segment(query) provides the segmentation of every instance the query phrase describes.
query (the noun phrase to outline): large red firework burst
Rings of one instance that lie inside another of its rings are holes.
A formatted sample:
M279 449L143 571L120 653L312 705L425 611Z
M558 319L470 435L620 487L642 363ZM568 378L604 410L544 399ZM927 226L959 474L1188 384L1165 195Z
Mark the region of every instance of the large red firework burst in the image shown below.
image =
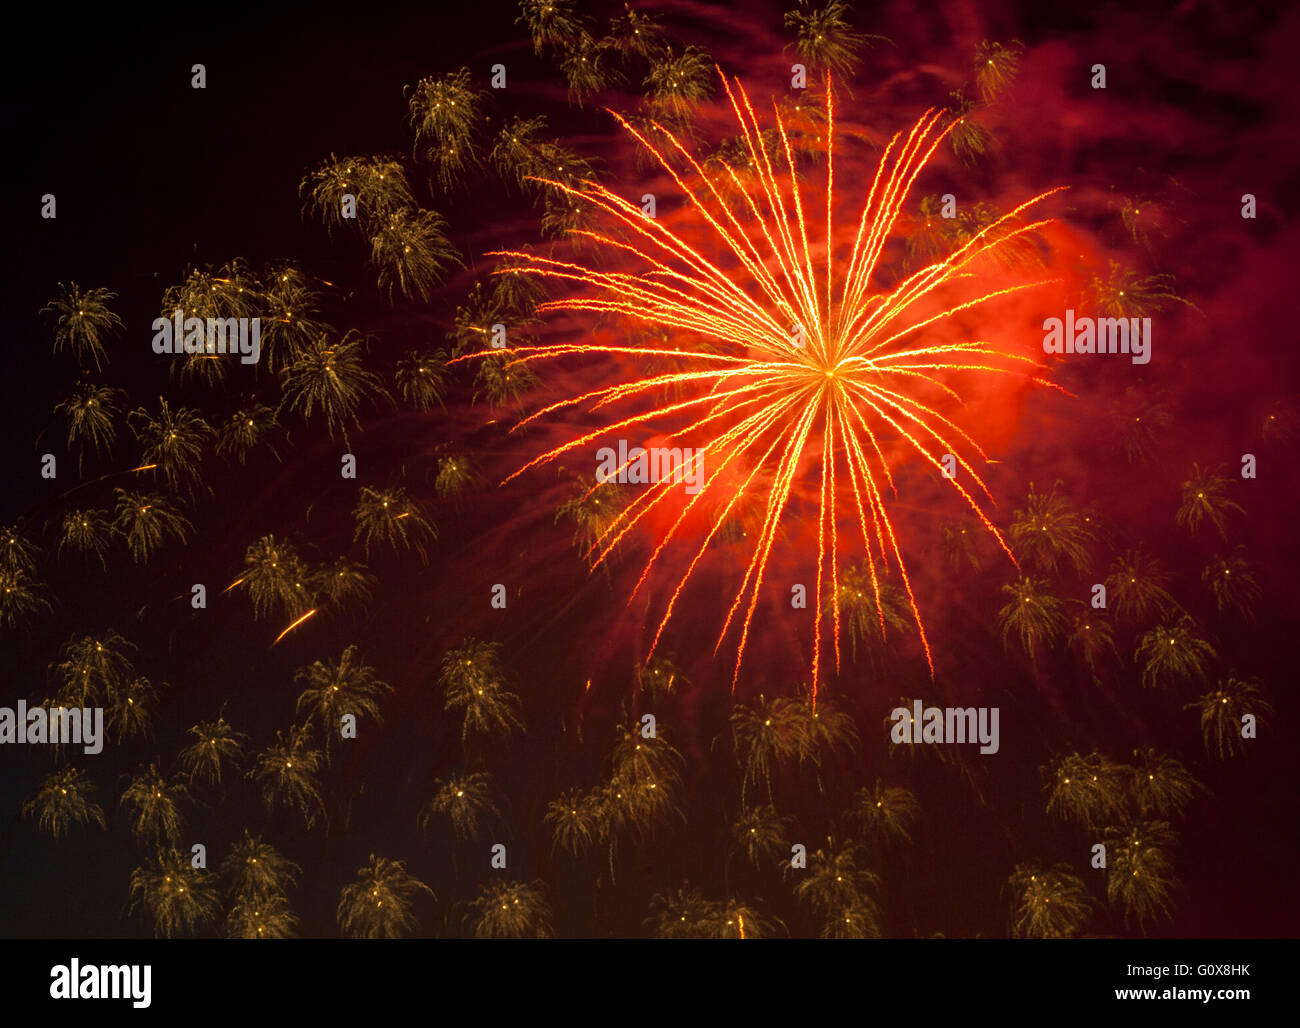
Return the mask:
M860 536L882 630L881 575L895 564L933 674L933 657L884 493L896 492L891 466L899 444L925 460L967 504L1014 563L1014 556L981 505L992 496L965 450L986 461L984 450L950 417L972 375L1013 375L1044 383L1037 361L994 340L954 338L956 316L990 300L1054 280L993 282L991 256L1049 222L1024 220L1022 213L1057 190L1037 195L978 230L944 256L885 285L881 260L912 186L956 123L932 109L885 146L859 215L845 222L836 217L834 97L827 78L823 182L801 181L786 119L774 103L773 130L765 132L744 88L719 71L747 159L718 167L701 163L672 128L658 122L643 131L614 115L666 170L687 200L696 231L674 230L597 182L545 183L599 213L608 227L573 230L584 244L569 260L505 251L511 269L571 284L570 293L539 305L539 312L576 311L619 316L673 335L674 349L620 339L512 347L506 360L521 363L571 356L616 355L675 362L670 370L638 374L563 399L529 415L516 428L565 408L584 406L605 415L616 403L636 408L535 457L510 478L618 431L675 421L674 439L693 441L702 472L700 490L686 498L671 477L651 483L613 517L592 548L598 566L638 524L655 525L651 552L631 593L635 597L674 542L695 549L659 615L648 654L652 654L712 539L745 497L761 496L763 512L741 582L718 636L717 647L738 627L734 687L780 524L799 486L817 513L816 625L811 667L813 694L821 678L823 599L828 591L835 659L839 667L840 605L834 582ZM615 255L627 270L602 270L590 254ZM688 540L683 525L704 517L702 538ZM491 349L462 359L503 353Z

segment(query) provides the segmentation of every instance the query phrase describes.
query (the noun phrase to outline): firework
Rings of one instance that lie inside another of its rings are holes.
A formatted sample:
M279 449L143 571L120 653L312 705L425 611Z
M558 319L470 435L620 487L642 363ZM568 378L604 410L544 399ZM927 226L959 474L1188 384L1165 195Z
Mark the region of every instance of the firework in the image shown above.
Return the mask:
M258 898L240 895L232 905L226 921L227 939L284 939L293 937L299 922L297 917L289 907L287 898L277 893Z
M982 202L967 204L955 212L945 211L942 199L939 195L929 195L922 199L920 206L921 220L906 240L909 259L918 266L938 259L967 242L982 230L998 220L999 214L992 205ZM1027 269L1041 264L1040 240L1029 234L1010 240L991 256L1002 266L1011 269ZM955 126L954 135L962 128Z
M354 330L349 330L340 339L318 338L304 348L293 363L282 371L283 398L280 405L301 414L306 421L318 410L325 415L327 430L332 438L338 430L347 445L347 425L361 423L357 411L364 400L376 401L389 398L379 376L365 368L364 358L369 339Z
M1007 882L1015 896L1015 911L1013 917L1013 933L1020 938L1069 938L1075 936L1093 908L1084 882L1070 871L1068 865L1061 864L1049 870L1036 866L1018 866Z
M482 281L476 282L464 303L457 307L453 329L448 334L448 339L453 342L453 355L459 355L467 351L503 341L495 338L500 331L523 341L532 341L527 337L520 337L518 330L530 324L531 318L521 317L511 300L520 291L514 283L516 275L502 274L495 289L488 293Z
M1290 406L1280 402L1275 404L1263 417L1259 424L1261 438L1268 442L1282 442L1289 441L1296 433L1297 418L1294 409Z
M265 445L278 460L279 454L268 442L271 433L279 428L274 410L264 404L252 403L232 413L217 435L216 452L221 455L234 457L240 465L244 465L250 452L259 445Z
M273 846L260 838L254 837L245 831L243 837L235 843L222 864L222 872L229 882L231 893L256 901L267 900L276 895L283 893L293 885L300 870L299 866L281 855Z
M363 609L369 604L377 579L364 565L341 556L331 564L321 567L312 576L313 591L325 602L331 605L336 612L352 609Z
M1066 645L1085 663L1095 680L1104 662L1119 655L1113 639L1113 632L1110 622L1096 610L1085 604L1082 612L1075 614Z
M306 828L310 829L319 814L323 813L323 803L316 775L323 761L323 755L320 750L311 747L309 732L305 726L290 729L287 735L277 730L275 742L258 756L249 774L260 786L268 814L282 807L297 812L302 816Z
M297 617L310 606L310 594L307 586L308 572L307 567L294 548L272 535L261 537L247 548L244 559L244 567L240 577L228 587L226 591L238 588L248 593L252 602L255 617Z
M421 410L430 410L436 404L441 405L446 378L446 352L427 349L422 351L412 350L397 363L395 370L395 384L402 399Z
M443 659L438 682L444 689L446 710L463 710L462 741L467 740L471 731L479 733L499 733L505 737L517 730L522 731L524 726L518 715L519 697L505 687L505 674L499 659L499 644L467 638L461 646L447 653Z
M611 49L602 41L596 39L583 29L576 38L566 43L561 52L559 65L569 85L569 100L581 107L586 97L607 87L619 78L618 73L610 64Z
M1254 609L1262 597L1263 593L1251 571L1251 566L1239 553L1233 556L1222 555L1211 560L1202 573L1201 580L1213 597L1220 614L1231 610L1247 621L1254 621Z
M314 717L319 721L324 739L335 740L344 715L365 716L377 723L383 722L379 712L379 699L383 694L391 691L391 687L378 679L373 668L362 663L356 646L347 646L336 663L330 664L319 661L297 670L293 681L307 686L297 699L296 713L309 721Z
M70 639L60 647L60 662L51 667L60 681L59 698L68 701L70 706L82 707L95 704L116 694L134 674L131 655L136 648L116 632L110 630L95 636L86 635Z
M67 446L71 449L76 448L79 452L79 467L87 443L97 455L110 453L116 432L113 422L120 412L120 401L126 395L120 390L101 385L81 383L72 395L55 407L55 412L65 415L68 422Z
M852 656L856 661L858 642L863 641L877 671L881 665L880 659L890 638L896 639L905 635L910 626L906 597L902 589L892 581L884 579L873 582L870 568L864 563L846 569L840 576L833 602L826 606L831 611L838 605L841 626L847 626Z
M1211 524L1218 532L1221 538L1226 539L1226 521L1229 514L1245 514L1244 508L1225 495L1232 480L1209 469L1201 469L1198 464L1193 464L1192 476L1182 484L1182 499L1176 515L1177 523L1192 533L1197 532L1203 523Z
M417 297L426 302L430 299L432 287L450 265L461 263L460 258L447 236L445 219L435 211L403 206L384 217L370 239L372 264L375 269L379 288L393 303L399 294L406 299Z
M210 784L221 785L224 771L236 771L242 759L248 736L235 731L220 714L216 721L201 722L189 728L187 733L194 741L179 752L178 761L192 780L200 778Z
M559 191L540 179L556 181L572 186L592 177L594 172L590 164L578 154L543 136L547 126L544 115L527 119L515 118L503 127L488 158L499 174L527 192L542 192L552 196Z
M852 8L843 0L831 0L822 8L810 8L806 0L800 0L800 8L785 13L784 23L787 28L794 30L796 37L794 48L808 68L815 71L828 70L838 75L850 75L859 62L859 51L873 41L893 42L883 36L863 34L852 28L845 17Z
M1171 301L1195 310L1195 306L1174 292L1174 278L1170 275L1161 273L1145 276L1112 260L1106 276L1094 276L1085 292L1085 303L1103 317L1120 318L1144 317L1163 310Z
M507 316L507 321L513 321L519 324L536 321L532 317L536 304L546 295L543 286L537 278L519 271L511 260L504 260L498 264L494 270L495 283L492 300L495 307ZM591 177L590 170L582 177Z
M304 209L320 219L330 232L352 220L366 233L397 212L414 207L414 199L403 167L399 162L385 158L362 156L338 158L332 154L313 171L304 176L299 190L304 198ZM354 218L346 217L348 206L344 199L350 196L355 200ZM293 291L285 290L282 297Z
M409 104L411 126L414 130L416 156L422 155L432 166L437 183L444 190L448 189L479 161L473 149L473 139L482 116L481 108L484 92L473 88L469 69L463 68L457 72L438 78L429 77L422 79L410 89Z
M759 807L742 809L731 826L731 835L733 844L755 868L759 868L765 860L774 863L783 855L788 853L787 835L790 825L789 819L781 816L772 805L766 805Z
M1139 547L1116 559L1111 566L1111 572L1105 583L1109 599L1113 606L1117 617L1140 621L1176 605L1172 596L1164 587L1169 579L1154 556L1146 553Z
M696 104L710 95L712 60L706 51L694 46L688 46L678 54L669 49L652 62L645 82L655 114L667 123L682 126L688 121Z
M1125 799L1125 787L1130 769L1115 763L1103 755L1095 751L1083 757L1076 753L1055 759L1044 771L1048 796L1047 813L1090 828L1112 823L1123 814Z
M1051 645L1065 629L1066 623L1061 600L1049 593L1045 583L1032 577L1021 577L1016 582L1002 586L1002 591L1008 598L1008 603L997 613L1005 643L1014 635L1031 659L1042 648Z
M165 844L175 846L179 844L185 823L180 810L180 803L188 793L183 783L167 781L160 773L156 764L132 779L120 799L129 819L132 833L137 843L158 848Z
M290 266L282 266L272 270L262 298L262 345L266 355L265 363L269 371L276 372L296 362L313 343L329 331L319 312L320 296L299 270Z
M192 867L189 853L174 849L159 852L151 864L139 867L132 872L130 883L131 910L144 906L153 919L156 936L170 938L181 933L193 933L215 917L219 906L210 873Z
M549 802L543 821L552 827L553 840L552 849L563 849L577 856L587 851L601 837L601 813L599 795L574 789Z
M745 792L748 786L763 780L771 800L771 773L773 765L788 761L798 756L800 749L797 718L792 699L777 696L770 702L760 695L758 705L753 707L738 703L732 710L730 719L736 756L743 771L741 801L745 802Z
M794 888L795 896L808 903L812 910L826 919L822 937L880 937L879 908L869 892L879 885L879 877L873 872L859 866L860 850L852 844L838 847L828 838L827 847L809 855L809 869Z
M1039 493L1031 482L1024 510L1015 510L1010 529L1011 538L1017 554L1029 563L1049 572L1055 572L1066 562L1081 574L1087 571L1090 563L1089 549L1094 539L1090 524L1066 497L1059 494L1059 480L1047 494Z
M1112 402L1110 413L1110 420L1115 441L1130 463L1142 461L1152 454L1160 437L1160 430L1168 428L1172 421L1172 416L1168 406L1157 397L1149 397L1136 386L1128 386L1121 397Z
M953 127L949 139L954 156L964 165L973 166L993 145L992 133L971 116L980 107L975 101L965 96L961 89L950 93L951 99L948 110L953 120Z
M35 571L35 561L40 549L21 529L17 524L0 529L0 568L18 572L29 573Z
M658 124L667 154L624 120L627 130L655 154L712 230L734 266L727 271L635 206L593 181L576 188L548 183L622 225L624 239L597 230L575 229L577 237L645 262L646 271L623 273L512 251L516 269L592 291L546 302L537 311L569 310L612 314L697 336L723 347L719 353L698 346L688 352L598 342L505 349L462 356L522 369L540 359L579 355L684 356L689 368L625 381L565 399L524 418L519 427L562 408L651 398L672 382L691 384L695 396L614 421L533 459L514 475L554 459L611 431L683 415L700 415L678 434L707 433L711 468L703 485L660 540L632 593L639 591L692 510L706 510L721 494L725 516L749 487L766 490L766 513L741 584L717 644L734 628L739 636L733 682L737 679L780 520L800 484L801 462L821 462L815 481L818 539L816 632L811 673L814 696L821 677L821 607L825 581L838 579L843 516L852 518L865 548L878 610L880 566L896 565L931 669L930 649L884 495L894 482L882 447L900 439L938 471L942 454L959 452L958 441L983 454L970 437L927 401L930 389L947 398L958 395L944 379L960 373L1009 374L1037 380L1031 357L1003 352L987 341L929 342L915 335L985 301L1046 283L1036 281L983 291L954 303L946 289L971 278L970 264L1045 223L1015 221L1036 197L986 227L943 261L914 272L886 293L871 293L871 281L909 188L947 133L936 110L888 144L856 228L841 233L835 217L833 100L828 111L826 186L819 209L795 175L778 175L761 144L761 126L744 90L721 77L754 166L758 188L741 191L740 206L723 201L724 182L740 187L734 168L706 171L669 129ZM657 483L620 511L598 541L597 565L650 512L668 507L671 483ZM659 618L651 648L653 654L681 593L725 518L717 516ZM946 479L1010 556L1011 552L970 489L955 479ZM963 472L987 495L987 488L967 458L957 457ZM791 164L788 133L778 110L775 124ZM916 309L921 301L950 303L927 317ZM831 593L837 662L839 609ZM676 168L683 163L695 172L691 182Z
M110 697L110 704L106 719L106 728L116 742L130 737L147 735L151 727L158 696L158 689L153 686L148 678L136 677L124 689Z
M1219 682L1216 688L1201 696L1198 701L1188 704L1186 708L1199 710L1204 745L1207 753L1221 760L1245 751L1245 718L1250 717L1256 726L1265 724L1275 711L1267 700L1259 682L1231 676Z
M663 33L656 16L642 11L634 10L625 2L624 14L611 18L609 32L605 41L610 47L628 54L635 54L644 58L652 57L665 47Z
M631 488L625 484L610 480L590 486L582 479L573 484L571 496L557 508L555 519L557 523L564 517L578 525L572 542L595 568L598 555L597 544L616 522L633 494Z
M672 789L676 782L646 780L634 781L616 773L597 790L601 807L602 835L610 847L611 870L618 833L630 832L641 845L653 836L656 829L670 814L675 813L684 819L684 815L673 799Z
M500 815L491 795L491 775L481 772L475 772L464 776L434 783L434 793L419 819L421 830L427 830L429 823L436 817L445 817L450 823L455 837L462 841L474 838L485 821Z
M1161 915L1168 916L1174 880L1167 850L1173 845L1174 837L1166 821L1146 822L1121 829L1112 829L1105 835L1110 854L1107 878L1107 894L1110 901L1124 909L1126 923L1132 917L1140 925Z
M520 0L521 13L515 23L527 27L533 40L535 53L540 55L546 47L560 48L568 45L585 30L584 21L576 11L574 0Z
M1132 784L1138 808L1142 815L1170 816L1180 814L1193 798L1200 784L1181 762L1167 755L1157 753L1152 747L1134 753L1135 761L1132 770Z
M106 360L105 345L109 338L123 331L124 324L118 315L109 309L109 304L117 299L117 294L107 289L99 288L83 291L76 283L66 284L60 283L58 296L43 308L42 312L52 319L54 330L54 352L58 353L67 347L82 366L92 362L98 371Z
M976 572L985 565L979 549L979 539L983 539L984 531L978 521L966 519L946 521L939 528L939 544L950 567L955 573L967 567Z
M649 695L652 701L656 703L673 695L678 690L691 684L678 666L666 657L660 656L652 659L641 668L638 677L640 688Z
M447 499L460 493L469 486L480 481L480 477L473 461L466 455L459 453L443 455L438 459L434 484L435 491L440 498Z
M433 897L433 890L408 872L404 861L378 857L371 854L366 865L359 869L356 879L342 890L337 918L341 931L350 938L398 938L410 933L417 924L413 908L416 897L423 892Z
M162 473L169 487L174 490L192 486L199 481L199 463L213 431L194 409L180 408L173 410L166 400L160 396L158 416L151 416L143 406L134 410L128 416L128 423L142 446L143 462L148 465L155 465Z
M538 881L531 884L497 882L483 886L478 897L472 903L469 918L473 924L474 938L479 939L501 939L546 938L551 936L551 911L542 888L542 883Z
M797 751L800 762L809 762L819 769L825 756L833 755L838 750L851 751L857 747L858 733L853 719L846 713L837 709L831 701L816 702L806 686L792 704L797 744Z
M1170 684L1175 681L1191 679L1205 680L1208 676L1208 664L1217 656L1213 647L1198 635L1194 621L1184 614L1176 621L1157 626L1141 637L1134 659L1142 663L1141 680L1145 687Z
M912 791L902 787L886 787L878 779L873 787L860 789L855 796L851 815L860 826L868 842L877 843L892 842L912 842L910 828L920 809Z
M651 901L652 914L647 923L652 925L657 939L758 939L772 934L772 924L754 907L742 901L731 899L724 903L705 899L699 891L686 884L668 894L656 894Z
M656 894L651 901L652 916L647 921L654 926L655 937L661 939L698 939L711 937L713 922L716 917L716 905L707 901L699 891L686 885L668 894Z
M71 827L97 825L103 832L107 827L102 807L93 799L97 787L80 769L65 767L53 773L44 779L34 795L24 802L21 813L25 818L37 813L39 830L49 833L57 841L67 835Z
M375 546L384 545L398 552L414 551L425 564L428 560L427 543L437 538L436 526L424 515L422 505L411 499L402 487L394 487L383 491L363 486L354 514L355 526L354 540L363 542L367 557Z
M670 790L680 784L680 768L684 762L681 753L667 742L661 729L655 736L643 737L638 727L617 729L618 739L611 756L612 778L638 785L653 785L658 789Z
M11 630L40 612L52 610L52 603L46 598L44 586L33 579L28 572L20 568L0 566L0 625Z
M994 41L984 40L978 46L975 54L973 71L977 87L986 101L993 101L1009 86L1018 72L1020 58L1024 51L1024 44L1016 39L1005 45Z

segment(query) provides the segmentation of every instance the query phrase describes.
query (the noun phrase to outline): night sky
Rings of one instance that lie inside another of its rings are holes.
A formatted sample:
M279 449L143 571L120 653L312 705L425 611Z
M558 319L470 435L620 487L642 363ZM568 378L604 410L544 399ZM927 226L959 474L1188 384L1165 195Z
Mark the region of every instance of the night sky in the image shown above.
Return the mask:
M482 89L495 62L508 65L510 87L487 101L486 139L510 116L546 114L551 134L593 161L606 185L629 200L656 193L666 225L691 219L670 177L637 164L632 145L603 107L634 109L639 81L611 87L581 109L568 104L560 70L534 52L512 2L473 5L179 10L163 18L112 12L11 15L25 60L5 66L11 120L5 381L2 524L18 523L42 545L39 569L54 610L0 636L0 705L52 695L59 645L72 635L114 628L137 646L136 669L164 688L151 734L76 760L97 783L110 830L78 829L56 844L18 811L51 766L39 747L0 746L0 934L13 937L148 937L148 917L127 912L127 879L142 859L117 802L129 775L156 759L169 772L189 726L219 710L261 749L294 718L294 670L356 643L394 693L322 776L329 827L267 815L251 783L193 792L184 846L203 841L214 867L245 828L264 835L303 870L289 897L304 937L335 936L338 893L372 852L403 860L439 897L417 902L418 935L466 935L466 904L489 877L488 844L508 846L510 880L543 881L556 937L647 936L652 897L688 882L710 899L747 898L799 937L822 929L780 873L727 856L741 785L727 722L732 704L793 692L808 679L813 615L788 609L789 586L816 573L815 480L804 483L783 530L733 695L734 635L713 653L748 551L718 546L664 643L690 684L653 712L684 759L679 816L644 841L620 841L611 882L604 846L576 859L552 850L545 805L565 790L598 784L619 725L652 708L635 679L662 608L690 555L680 553L634 602L626 601L655 540L646 528L608 572L587 573L568 522L555 520L575 474L592 474L585 452L497 487L522 464L598 421L568 413L507 436L512 420L608 376L610 365L562 360L516 411L474 402L471 370L456 372L443 409L371 403L345 443L286 411L287 438L242 466L206 456L203 496L187 508L195 536L137 566L119 543L106 570L57 559L55 523L73 496L106 505L100 476L134 466L139 447L122 422L112 458L78 471L54 408L79 377L72 357L54 353L41 309L62 282L113 289L125 327L101 376L152 410L161 394L219 424L248 392L275 406L275 379L237 369L226 386L176 385L148 344L163 292L194 266L291 261L328 284L325 320L372 335L369 365L391 383L394 361L411 347L442 346L458 305L501 247L543 246L534 205L486 168L442 192L413 158L403 86L467 66ZM940 547L940 526L963 512L930 467L898 457L895 519L935 662L932 678L913 631L879 663L850 659L824 686L861 735L855 752L773 774L773 799L811 853L833 830L856 790L879 779L912 790L921 808L910 846L867 849L885 937L1009 935L1007 878L1018 863L1069 864L1098 902L1085 934L1214 937L1293 936L1297 911L1294 654L1297 629L1294 438L1260 428L1297 417L1294 288L1298 8L1230 3L1045 5L982 2L856 4L853 24L876 36L841 101L847 143L836 181L855 211L885 141L967 84L980 40L1023 41L1019 73L998 102L977 114L995 145L970 168L945 150L912 191L899 232L917 232L920 197L950 192L1003 210L1060 185L1047 204L1050 288L993 304L961 325L1041 353L1042 320L1081 303L1090 281L1113 261L1168 280L1179 297L1154 316L1153 361L1071 356L1049 363L1056 390L1006 383L976 394L953 416L986 447L991 519L1005 532L1031 486L1060 489L1099 523L1090 572L1055 582L1058 594L1082 599L1119 553L1141 544L1171 573L1170 590L1218 652L1209 676L1258 677L1277 712L1243 756L1221 762L1206 755L1192 702L1210 686L1141 687L1132 628L1116 629L1119 656L1097 682L1060 645L1036 663L1002 640L995 617L1015 568L984 538L981 570L953 571ZM1122 763L1140 746L1177 757L1205 787L1175 822L1173 914L1137 928L1106 902L1102 874L1087 867L1093 834L1045 815L1040 768L1058 754L1099 750ZM221 594L260 535L285 536L313 561L350 553L357 488L400 484L428 505L439 532L428 565L383 552L368 561L380 584L363 612L305 626L272 648L282 625L254 619L246 599ZM431 301L385 302L357 237L329 234L302 211L298 182L328 154L388 154L405 162L417 201L442 213L466 265L441 281ZM671 40L704 47L757 98L787 91L790 62L780 3L711 4L655 2ZM462 746L458 717L443 710L438 664L466 635L496 640L522 703L526 736ZM1001 708L1001 752L890 755L884 720L900 698ZM414 826L434 780L468 768L490 771L501 821L469 843ZM1226 540L1175 525L1181 487L1194 465L1221 469L1245 515L1230 517ZM1208 558L1241 545L1263 591L1252 622L1216 611L1199 578ZM1117 407L1170 412L1145 460L1128 461L1116 440ZM433 466L450 449L475 458L482 481L453 500L433 496ZM545 318L542 337L561 342L622 329L570 311ZM706 151L728 133L730 112L717 90L696 114L696 142ZM1140 240L1121 221L1125 197L1148 204ZM341 453L357 455L359 482L339 479ZM58 480L39 477L43 453L59 456ZM190 609L193 582L207 583L208 609ZM43 193L57 195L57 220L39 218ZM488 606L493 584L507 584L506 610ZM582 5L602 24L623 5ZM206 63L207 89L189 87L193 63ZM1258 218L1242 219L1242 194L1256 195ZM1255 480L1237 474L1247 452L1259 461ZM1106 65L1107 88L1090 87L1092 65Z

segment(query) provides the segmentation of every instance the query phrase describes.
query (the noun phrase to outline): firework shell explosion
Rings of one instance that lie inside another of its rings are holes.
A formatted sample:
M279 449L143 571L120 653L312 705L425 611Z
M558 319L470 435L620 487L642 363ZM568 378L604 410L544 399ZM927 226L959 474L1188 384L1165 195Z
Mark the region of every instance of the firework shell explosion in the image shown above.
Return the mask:
M906 135L895 135L884 150L860 215L845 229L835 221L834 94L829 74L825 94L825 183L817 200L803 195L786 125L775 110L781 148L772 154L744 87L722 80L739 125L752 181L746 181L731 167L710 175L666 126L650 124L697 177L692 183L676 172L669 157L622 119L623 126L661 162L685 197L694 224L672 230L594 181L573 188L549 179L542 182L610 216L631 238L575 228L573 235L635 258L645 271L607 271L518 251L492 255L516 259L509 271L582 284L599 292L541 303L538 312L569 310L616 314L672 333L673 349L590 343L504 350L522 363L569 355L625 354L653 358L691 357L687 369L625 380L546 407L522 422L577 404L601 411L681 385L694 395L617 420L536 458L525 470L617 431L659 426L674 415L689 422L674 433L710 464L699 489L656 540L637 589L695 509L706 510L720 492L710 526L669 602L647 653L652 656L688 577L747 490L765 498L762 525L722 632L738 620L742 655L779 525L797 494L806 500L817 525L815 623L821 638L823 581L839 582L838 568L852 553L841 545L840 510L860 534L882 633L886 632L878 568L897 567L929 662L931 652L883 494L894 485L885 451L900 440L943 475L946 456L989 495L976 469L957 453L963 444L987 460L974 439L923 397L934 391L959 404L962 395L943 380L951 372L1031 375L1035 360L985 340L945 340L958 314L1016 291L1052 283L1047 278L993 289L990 257L1047 223L1019 223L1019 215L1049 194L1033 198L987 225L942 260L919 268L886 291L872 287L882 255L915 180L952 128L939 130L942 112L927 112ZM671 502L682 475L663 477L614 517L593 545L598 566L635 526ZM952 475L946 479L1013 563L1015 557L972 493ZM702 220L728 258L722 267L682 238ZM836 665L839 661L839 591L831 589ZM961 285L974 295L959 302L935 302ZM811 672L814 698L819 678L820 645L815 647ZM779 175L772 162L781 158L788 171ZM613 474L627 476L627 460Z
M470 11L398 10L356 23L356 49L317 17L267 22L283 61L238 83L211 57L176 83L117 81L141 123L181 123L210 149L202 175L142 163L116 114L82 141L51 129L74 95L52 77L32 116L33 152L68 156L27 183L41 219L18 230L12 301L41 347L10 348L10 438L26 439L0 519L2 840L0 922L13 936L871 938L1287 935L1296 913L1294 800L1270 786L1288 780L1285 624L1295 620L1293 510L1294 355L1273 320L1290 297L1285 173L1271 159L1290 108L1248 84L1218 56L1224 39L1266 67L1287 66L1298 19L1282 12L1052 13L952 2L931 20L904 6L790 2L789 9L526 0ZM71 28L50 69L96 51L90 22ZM253 171L215 141L246 133ZM38 909L24 895L54 896L67 880L85 889ZM131 224L117 210L172 212Z

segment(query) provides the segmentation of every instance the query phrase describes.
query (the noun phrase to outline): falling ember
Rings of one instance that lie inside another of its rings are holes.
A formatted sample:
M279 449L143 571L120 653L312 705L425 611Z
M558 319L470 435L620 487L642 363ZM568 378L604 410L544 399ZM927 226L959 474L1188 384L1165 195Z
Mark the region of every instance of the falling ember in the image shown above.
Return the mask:
M795 172L791 142L778 108L774 117L788 172L779 172L746 91L719 71L757 183L745 183L731 166L707 171L666 126L656 124L663 148L611 112L670 174L733 267L727 271L637 207L592 180L575 187L544 179L546 185L581 199L619 223L623 237L577 228L571 233L643 263L643 270L623 273L513 250L489 255L513 258L509 270L569 282L595 292L545 301L537 310L612 313L684 333L672 348L590 342L517 347L465 355L459 361L510 352L518 363L565 356L612 354L687 360L687 369L635 377L553 403L523 419L517 427L556 411L588 403L592 411L625 400L643 400L644 410L584 434L529 461L505 481L609 433L683 414L697 418L675 435L702 437L695 449L710 458L703 484L662 534L631 593L635 597L691 512L717 500L708 531L663 609L647 658L653 654L681 594L713 539L747 490L766 495L763 516L743 578L715 644L715 653L734 626L739 634L732 684L735 688L778 526L804 474L815 475L818 556L812 682L814 703L820 678L824 581L836 582L853 536L861 536L883 633L880 574L896 563L931 671L932 652L883 493L895 485L882 447L900 440L942 473L941 456L951 454L991 502L989 490L956 442L989 460L974 439L916 393L922 388L961 401L944 377L953 371L1016 376L1046 385L1034 359L1000 350L987 340L927 341L925 332L986 301L1057 281L1047 278L999 288L980 286L975 262L1049 222L1018 223L1022 212L1058 190L1041 193L984 228L945 258L913 272L886 291L873 291L872 281L910 188L947 134L942 112L931 110L886 146L856 225L836 224L833 98L827 78L827 133L823 261L814 256L815 208ZM594 571L636 524L671 500L672 480L651 483L616 516L592 546ZM974 279L973 294L934 313L916 310L922 300L937 301L938 289ZM944 476L1014 563L1011 551L970 490ZM699 394L662 405L653 394L672 385L696 389ZM840 610L837 590L830 589L835 659L839 667ZM821 471L800 472L811 459ZM846 530L838 518L857 522Z
M317 609L313 608L302 615L285 628L274 641L272 645L276 645L280 641L290 632L315 614Z

